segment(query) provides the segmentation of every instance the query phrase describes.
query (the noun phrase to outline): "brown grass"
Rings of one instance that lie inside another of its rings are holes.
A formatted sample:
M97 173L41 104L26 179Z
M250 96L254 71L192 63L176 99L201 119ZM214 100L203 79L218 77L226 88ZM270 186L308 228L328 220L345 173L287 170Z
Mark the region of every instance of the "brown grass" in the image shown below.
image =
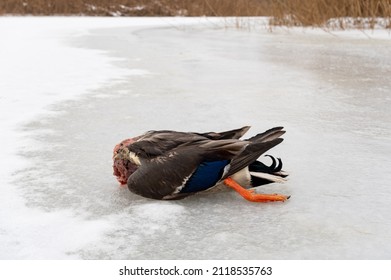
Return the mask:
M77 14L103 16L167 16L185 15L190 16L244 16L259 15L260 10L264 5L262 0L240 0L238 1L228 0L139 0L46 0L1 0L0 5L0 14L12 14L53 15L73 15Z
M391 16L391 0L234 0L111 0L0 0L0 14L37 15L79 15L102 16L174 16L178 15L189 16L272 16L271 25L308 26L324 26L332 18L350 17L358 19L365 18L375 19L379 17L385 18L388 23L387 28L391 28L390 20Z
M356 23L364 22L363 18L373 19L373 22L380 17L388 21L388 28L390 28L391 6L391 0L318 0L312 1L308 0L304 1L298 0L281 0L277 2L280 3L273 8L274 24L308 26L324 26L331 18L338 18L341 25L344 21L344 18L349 17L357 19Z

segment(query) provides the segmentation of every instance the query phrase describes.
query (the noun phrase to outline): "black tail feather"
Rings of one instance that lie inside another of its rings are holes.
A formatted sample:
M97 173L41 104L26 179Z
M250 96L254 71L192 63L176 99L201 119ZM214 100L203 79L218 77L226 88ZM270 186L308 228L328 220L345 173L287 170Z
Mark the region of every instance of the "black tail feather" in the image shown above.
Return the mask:
M269 184L274 182L263 178L259 178L254 176L251 176L251 182L252 186L256 187L259 186Z
M273 156L269 155L264 155L270 157L272 160L272 164L269 166L257 160L250 164L249 167L249 171L266 173L273 174L273 173L281 171L282 167L282 162L280 158L276 159ZM278 164L277 166L277 161L278 160Z
M249 165L249 171L252 172L264 173L269 174L283 178L287 177L288 175L282 172L281 172L283 164L282 165L282 161L279 157L277 159L270 155L265 155L272 159L272 164L269 166L259 161L255 161ZM269 180L265 178L261 178L251 175L251 179L253 186L258 186L267 184L275 182L273 180ZM277 163L278 160L278 165Z

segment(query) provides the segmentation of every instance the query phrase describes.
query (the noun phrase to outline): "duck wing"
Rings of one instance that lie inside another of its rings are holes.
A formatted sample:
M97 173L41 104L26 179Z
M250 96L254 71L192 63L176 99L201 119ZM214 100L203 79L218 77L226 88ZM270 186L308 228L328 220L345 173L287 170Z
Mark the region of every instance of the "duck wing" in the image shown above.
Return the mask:
M209 139L215 140L230 139L238 139L242 137L250 128L250 126L244 126L244 127L237 129L227 131L216 133L217 132L199 133L198 135L204 136L205 137Z
M233 139L213 140L197 135L188 135L187 142L180 144L166 152L154 157L144 158L144 162L139 167L128 179L128 188L133 192L142 196L155 199L175 199L184 197L196 192L202 191L214 186L223 176L225 172L225 168L233 158L240 154L250 142ZM184 137L180 133L171 136ZM132 146L138 142L129 146L129 150L133 150ZM154 149L149 146L143 150ZM176 138L176 141L182 142L181 139Z
M129 150L135 153L138 157L145 158L151 158L162 155L186 143L194 143L208 139L213 140L238 139L244 135L250 128L250 126L246 126L241 128L222 132L210 132L204 133L184 132L180 132L168 130L153 131L149 131L143 135L134 143L129 148Z

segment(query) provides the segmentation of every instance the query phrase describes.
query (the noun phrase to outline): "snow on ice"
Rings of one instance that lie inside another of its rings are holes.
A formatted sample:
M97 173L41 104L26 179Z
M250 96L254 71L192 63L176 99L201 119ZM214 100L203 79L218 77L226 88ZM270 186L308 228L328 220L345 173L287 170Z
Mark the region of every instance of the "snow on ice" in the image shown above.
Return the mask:
M240 29L229 28L236 20L199 18L63 18L3 17L0 21L0 126L2 136L0 140L0 227L1 259L326 259L389 259L391 255L390 157L391 147L391 97L391 41L387 31L325 31L317 29L276 28L271 32L262 24ZM231 129L252 124L251 135L276 125L284 125L287 131L284 142L270 152L282 159L290 177L288 183L265 186L257 191L291 194L292 198L287 203L251 204L232 192L196 196L180 201L152 201L132 194L125 188L119 187L112 173L111 151L116 142L152 129L171 129L189 131L206 131Z

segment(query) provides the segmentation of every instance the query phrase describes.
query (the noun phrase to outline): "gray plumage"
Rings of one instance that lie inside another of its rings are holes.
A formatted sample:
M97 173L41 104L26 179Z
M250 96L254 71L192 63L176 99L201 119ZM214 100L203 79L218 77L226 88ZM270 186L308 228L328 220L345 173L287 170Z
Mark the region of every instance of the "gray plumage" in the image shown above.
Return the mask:
M135 193L145 197L157 199L178 199L193 194L181 192L195 172L203 163L225 161L229 162L213 186L206 188L210 189L219 184L226 178L234 175L254 162L265 152L283 141L281 137L285 132L282 127L276 127L259 134L246 140L239 140L249 129L249 125L242 128L218 133L213 132L203 133L193 133L170 131L150 131L141 136L133 143L128 146L131 162L138 165L136 171L129 176L127 183L130 190Z

